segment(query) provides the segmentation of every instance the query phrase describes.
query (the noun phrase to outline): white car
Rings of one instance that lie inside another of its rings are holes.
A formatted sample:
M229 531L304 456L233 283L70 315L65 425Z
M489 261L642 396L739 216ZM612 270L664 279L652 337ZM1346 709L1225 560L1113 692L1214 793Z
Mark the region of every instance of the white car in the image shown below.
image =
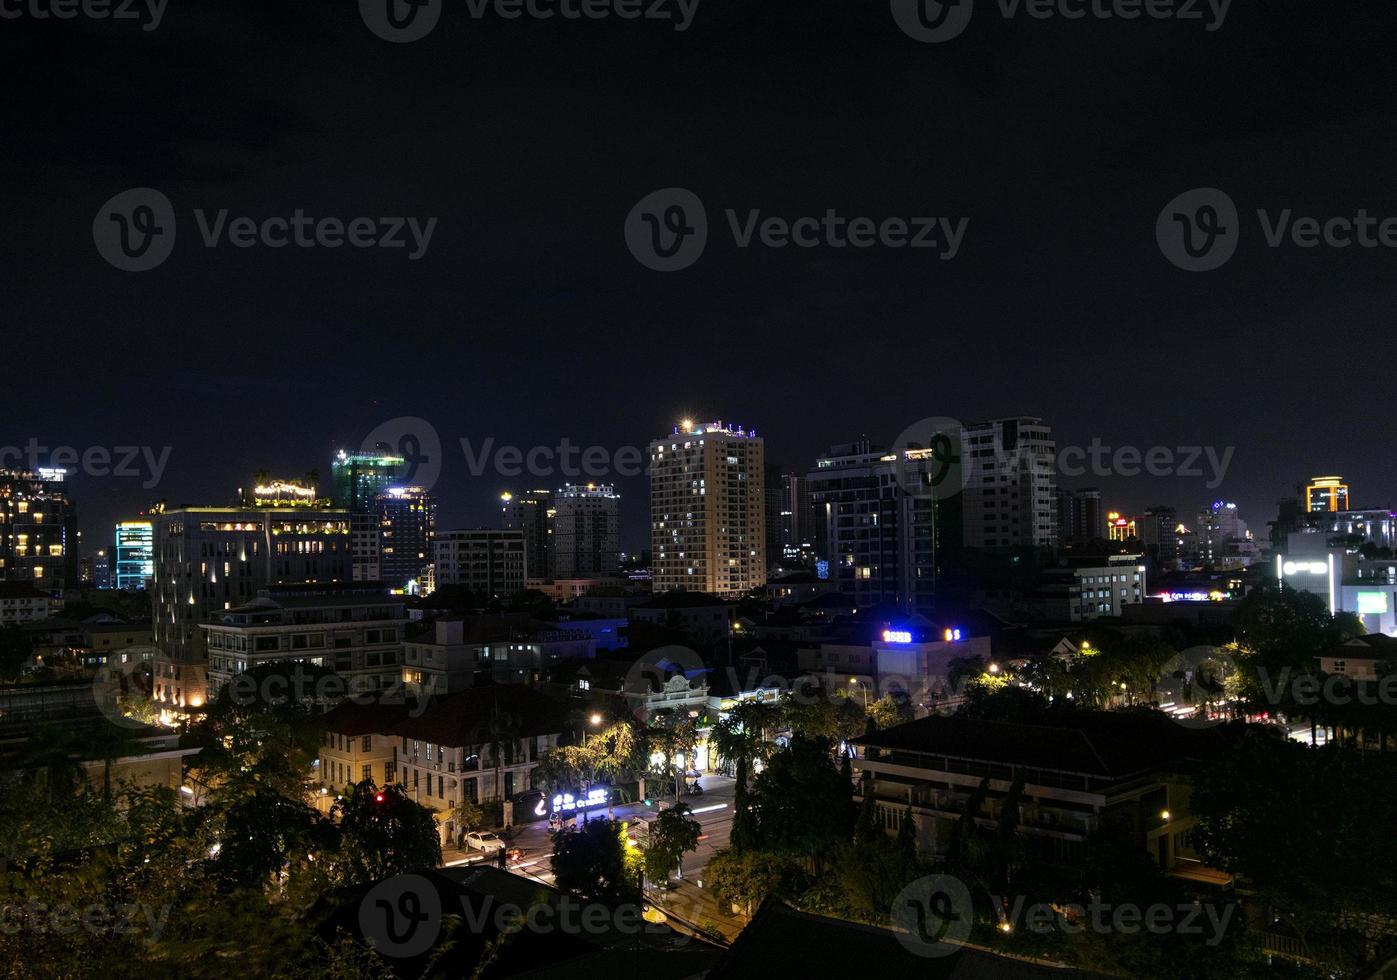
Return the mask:
M495 853L505 848L505 842L495 834L490 832L468 832L465 837L465 842L468 847L480 850L486 854Z

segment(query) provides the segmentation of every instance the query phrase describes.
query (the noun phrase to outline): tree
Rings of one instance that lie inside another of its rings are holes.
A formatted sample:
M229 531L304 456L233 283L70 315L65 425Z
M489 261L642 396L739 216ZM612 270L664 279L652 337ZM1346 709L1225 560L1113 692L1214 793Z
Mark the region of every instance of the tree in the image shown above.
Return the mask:
M707 884L720 902L741 907L749 914L769 896L794 897L808 885L808 877L791 856L759 852L740 853L728 848L715 855L708 865L704 875Z
M401 873L434 869L442 863L441 846L436 823L431 811L410 799L404 787L396 783L377 789L371 779L350 786L336 803L333 811L343 838L344 878L351 883L370 882Z
M850 839L855 815L852 800L852 787L832 761L828 741L795 737L784 751L776 753L754 783L752 794L760 846L769 850L808 855L818 875L825 855Z
M732 767L735 773L734 816L730 838L731 846L738 851L750 849L756 845L755 818L751 810L749 783L752 768L756 762L769 756L769 747L765 737L765 729L775 724L779 716L778 711L761 702L749 700L741 703L713 728L708 742L722 765Z
M640 859L629 851L623 822L603 818L592 820L557 834L550 863L558 889L613 907L640 899L637 878Z
M643 848L646 875L652 882L663 885L666 881L669 873L681 864L683 854L696 849L702 829L698 821L692 818L690 808L685 804L679 803L660 812L650 826L649 837Z
M894 727L912 719L913 714L910 703L905 699L898 699L889 694L869 704L867 711L868 720L873 730L883 730Z

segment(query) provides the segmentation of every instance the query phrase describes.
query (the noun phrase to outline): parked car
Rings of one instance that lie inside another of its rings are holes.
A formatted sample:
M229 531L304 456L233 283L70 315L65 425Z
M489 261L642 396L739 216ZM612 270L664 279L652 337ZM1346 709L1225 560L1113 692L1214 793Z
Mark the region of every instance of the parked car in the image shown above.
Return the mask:
M505 848L505 842L493 832L484 832L474 831L466 834L465 841L467 847L480 850L487 854L495 853Z

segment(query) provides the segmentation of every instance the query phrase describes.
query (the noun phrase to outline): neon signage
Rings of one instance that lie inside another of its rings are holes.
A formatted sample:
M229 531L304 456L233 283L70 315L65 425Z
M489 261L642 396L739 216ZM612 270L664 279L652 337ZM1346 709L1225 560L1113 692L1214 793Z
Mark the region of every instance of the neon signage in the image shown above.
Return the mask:
M552 813L572 812L606 805L609 798L609 789L602 787L588 790L586 794L580 797L576 797L570 793L563 793L555 794L552 800ZM535 814L542 816L543 801L541 799Z
M911 631L897 630L884 630L882 634L883 642L897 644L909 644L913 642Z

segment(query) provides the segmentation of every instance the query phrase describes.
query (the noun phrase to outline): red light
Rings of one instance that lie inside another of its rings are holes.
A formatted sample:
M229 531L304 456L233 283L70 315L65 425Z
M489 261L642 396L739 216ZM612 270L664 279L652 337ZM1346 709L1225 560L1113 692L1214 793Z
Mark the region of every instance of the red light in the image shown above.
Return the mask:
M375 802L380 803L384 802L386 796L381 792L375 794Z

